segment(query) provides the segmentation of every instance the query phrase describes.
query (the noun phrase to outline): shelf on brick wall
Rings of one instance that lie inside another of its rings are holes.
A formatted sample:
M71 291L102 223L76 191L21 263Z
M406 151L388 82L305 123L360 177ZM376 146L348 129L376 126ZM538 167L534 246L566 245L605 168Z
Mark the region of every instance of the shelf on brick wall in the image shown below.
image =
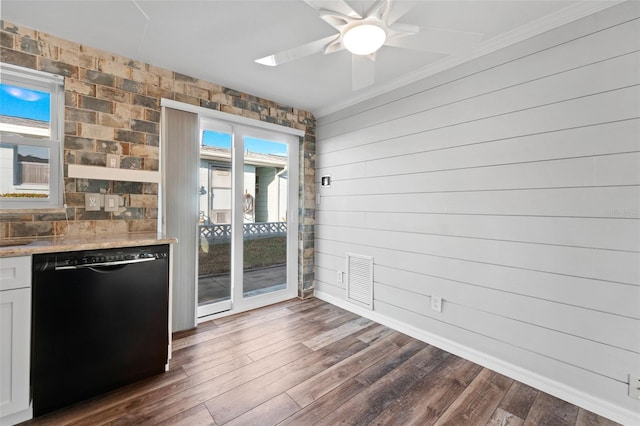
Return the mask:
M156 171L128 169L101 167L103 166L92 166L68 164L68 178L80 178L105 180L139 182L160 183L160 172Z

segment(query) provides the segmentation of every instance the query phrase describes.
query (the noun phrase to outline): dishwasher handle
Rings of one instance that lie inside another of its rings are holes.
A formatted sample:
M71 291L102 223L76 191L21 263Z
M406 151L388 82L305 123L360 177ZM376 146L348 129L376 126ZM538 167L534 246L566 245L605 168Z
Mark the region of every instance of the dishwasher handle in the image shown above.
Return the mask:
M106 267L124 265L140 263L149 262L157 260L154 256L150 258L143 258L124 260L117 261L101 262L85 264L74 265L56 266L54 271L67 270L72 270L89 268Z

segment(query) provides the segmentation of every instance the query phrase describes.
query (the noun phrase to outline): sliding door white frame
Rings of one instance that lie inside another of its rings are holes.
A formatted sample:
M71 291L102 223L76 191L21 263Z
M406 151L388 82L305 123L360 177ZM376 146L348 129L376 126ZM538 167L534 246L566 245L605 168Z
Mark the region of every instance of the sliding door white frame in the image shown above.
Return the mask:
M286 289L248 297L244 296L243 281L243 244L232 244L232 282L237 283L233 288L233 308L235 312L247 310L289 299L297 296L297 264L298 206L298 137L274 131L241 125L234 125L233 150L234 173L233 200L234 206L238 207L243 200L244 174L243 154L244 150L244 140L249 137L287 144L288 158L287 169L289 170L287 196L288 196L287 215L287 284ZM238 242L243 239L243 208L236 208L233 213L232 232Z
M285 134L293 135L300 137L304 137L305 133L303 130L296 129L245 117L223 112L163 98L161 100L161 106L167 107L188 112L192 112L197 114L201 117L207 118L218 119L232 124L243 125L259 129L270 130Z

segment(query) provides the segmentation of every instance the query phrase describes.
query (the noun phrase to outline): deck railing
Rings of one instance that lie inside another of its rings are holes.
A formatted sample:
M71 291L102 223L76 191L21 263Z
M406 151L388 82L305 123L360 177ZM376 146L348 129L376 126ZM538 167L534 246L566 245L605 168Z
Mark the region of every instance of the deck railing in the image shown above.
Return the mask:
M259 223L247 223L243 224L243 231L244 237L248 239L279 236L285 236L287 231L287 222L261 222ZM228 241L231 236L231 224L216 224L204 225L199 225L200 233L200 237L206 239L210 242L221 242Z

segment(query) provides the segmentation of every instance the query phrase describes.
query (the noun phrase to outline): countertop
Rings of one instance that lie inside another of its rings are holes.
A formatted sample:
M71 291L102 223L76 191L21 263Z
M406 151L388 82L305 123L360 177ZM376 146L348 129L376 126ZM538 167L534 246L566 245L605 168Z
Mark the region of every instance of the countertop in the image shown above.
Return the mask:
M131 234L109 235L79 236L49 237L10 239L4 239L0 240L0 258L5 257L25 256L40 253L61 252L70 251L142 246L149 245L172 244L178 240L158 233L133 233Z

